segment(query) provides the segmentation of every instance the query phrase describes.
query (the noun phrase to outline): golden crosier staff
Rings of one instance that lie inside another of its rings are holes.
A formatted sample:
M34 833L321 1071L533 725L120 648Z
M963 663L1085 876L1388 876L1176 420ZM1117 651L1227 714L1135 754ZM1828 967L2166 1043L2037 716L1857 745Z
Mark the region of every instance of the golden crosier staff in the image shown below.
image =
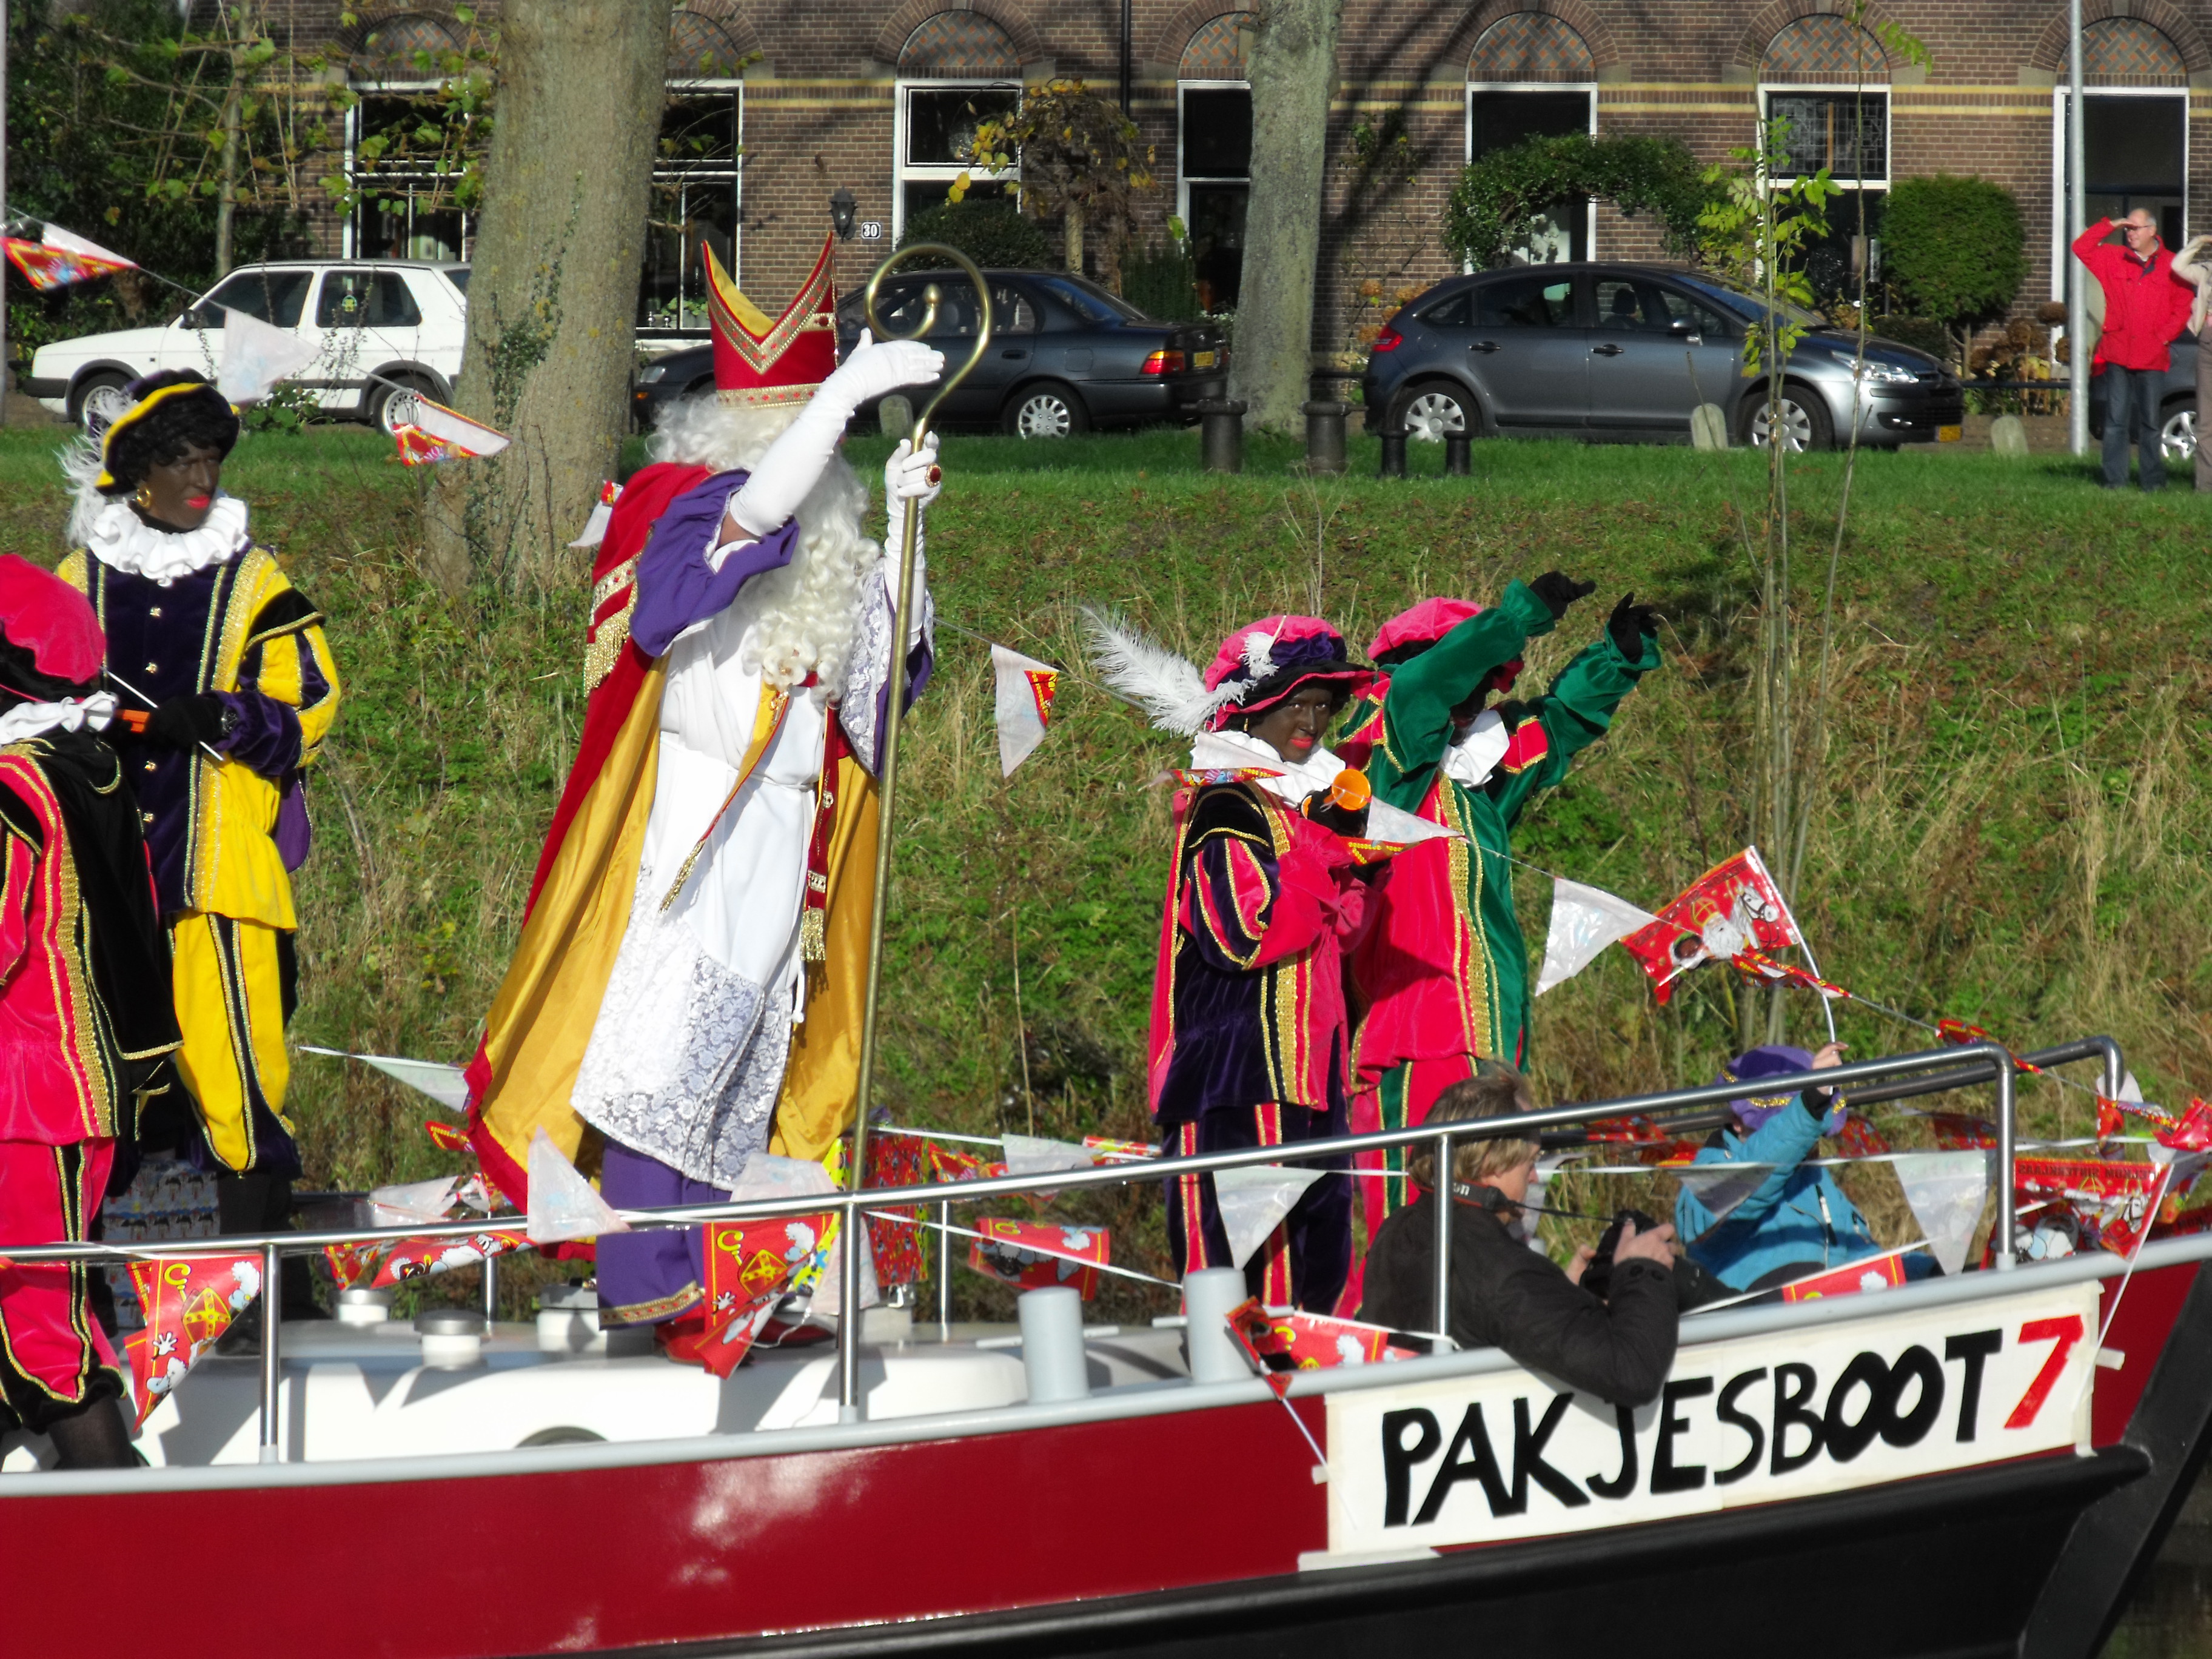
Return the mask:
M920 501L910 498L905 503L886 721L881 756L878 835L850 1176L853 1190L864 1185L872 1073L876 1054L881 963L892 860L892 830L903 700L906 693L908 624L914 602L913 584L921 517ZM884 328L877 313L877 300L881 283L895 267L923 255L956 264L972 283L979 309L978 330L967 361L949 374L914 423L910 441L916 454L922 451L934 410L975 369L988 347L993 321L988 288L977 267L956 249L940 244L921 244L897 251L872 274L865 290L866 319L874 338L880 339L924 337L933 330L942 296L934 282L925 288L923 320L909 335L896 335ZM842 1261L848 1310L858 1301L858 1249L848 1248Z

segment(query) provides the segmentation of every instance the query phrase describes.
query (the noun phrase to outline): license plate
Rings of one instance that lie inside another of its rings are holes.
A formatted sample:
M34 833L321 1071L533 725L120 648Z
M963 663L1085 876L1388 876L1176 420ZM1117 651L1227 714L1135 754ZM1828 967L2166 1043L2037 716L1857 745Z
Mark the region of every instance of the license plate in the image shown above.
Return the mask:
M1941 425L1937 429L1936 437L1939 443L1960 441L1962 435L1962 427L1957 424Z
M1212 350L1193 352L1191 361L1194 369L1206 369L1213 367L1216 361L1216 353Z

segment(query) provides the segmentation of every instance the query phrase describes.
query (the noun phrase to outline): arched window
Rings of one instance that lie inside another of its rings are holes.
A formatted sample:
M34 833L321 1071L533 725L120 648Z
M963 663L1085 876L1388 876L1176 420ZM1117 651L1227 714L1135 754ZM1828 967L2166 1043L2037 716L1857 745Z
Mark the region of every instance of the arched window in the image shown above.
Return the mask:
M1470 162L1533 137L1595 132L1596 105L1595 65L1588 45L1571 25L1545 12L1524 11L1510 14L1488 27L1474 43L1468 64L1466 159ZM1531 264L1590 258L1595 218L1593 202L1569 200L1553 205L1547 223L1519 253Z
M974 135L979 121L1010 112L1020 101L1020 61L1017 49L1001 26L981 12L963 9L940 12L923 21L899 54L894 237L902 234L907 216L946 201L952 184L965 172L971 180L966 200L1003 195L1018 179L1018 170L986 171L972 167Z
M1211 19L1192 35L1178 65L1177 211L1189 235L1202 307L1209 311L1233 308L1239 296L1249 185L1253 112L1246 58L1257 16L1251 12L1232 12Z
M1798 19L1776 33L1761 59L1759 94L1763 123L1787 123L1771 168L1778 179L1803 178L1825 168L1845 193L1827 204L1828 234L1804 251L1805 271L1817 295L1855 295L1863 282L1879 280L1881 228L1889 182L1889 71L1885 51L1872 33L1838 15L1819 14Z
M2142 209L2155 215L2163 242L2178 248L2187 237L2188 130L2188 70L2185 59L2169 36L2140 18L2112 17L2089 24L2083 29L2085 208L2089 222ZM2063 76L2055 94L2054 255L2063 252L2066 179L2064 124L2068 95ZM2071 261L2054 257L2054 275L2070 268Z

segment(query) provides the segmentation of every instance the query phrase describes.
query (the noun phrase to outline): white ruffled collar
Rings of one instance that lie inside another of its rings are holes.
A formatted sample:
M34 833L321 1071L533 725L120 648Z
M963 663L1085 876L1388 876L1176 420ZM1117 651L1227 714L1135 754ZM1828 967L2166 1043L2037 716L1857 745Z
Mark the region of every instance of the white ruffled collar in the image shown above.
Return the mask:
M112 501L99 512L88 538L88 550L109 568L141 576L164 586L237 555L249 542L247 506L240 500L219 491L206 519L197 529L181 532L160 531L144 523L126 500Z
M1198 770L1263 767L1275 769L1279 775L1257 781L1265 787L1288 801L1299 802L1316 789L1328 789L1344 767L1341 760L1324 746L1317 746L1308 760L1293 765L1272 746L1245 731L1225 729L1199 733L1193 741L1192 768Z

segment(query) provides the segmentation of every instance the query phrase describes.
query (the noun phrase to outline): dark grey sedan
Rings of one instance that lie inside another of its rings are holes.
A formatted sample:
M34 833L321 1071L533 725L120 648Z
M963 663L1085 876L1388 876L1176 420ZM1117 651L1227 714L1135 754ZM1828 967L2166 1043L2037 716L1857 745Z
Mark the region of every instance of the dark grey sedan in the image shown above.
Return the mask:
M1218 325L1155 320L1095 283L1071 274L995 270L985 273L992 299L993 335L984 357L940 410L939 422L954 427L993 427L1024 438L1060 438L1100 427L1191 420L1197 401L1224 393L1229 356ZM963 274L902 271L885 282L878 310L889 331L903 335L922 321L925 289L933 282L941 295L936 321L925 338L945 355L949 369L965 361L976 328L978 309L973 285ZM654 426L663 403L712 388L712 352L702 345L667 354L639 371L633 390L633 411L641 429ZM866 321L862 291L855 288L839 304L840 354L851 351ZM905 393L918 409L932 394L919 386Z
M1781 398L1770 401L1766 379L1742 376L1744 337L1769 316L1764 303L1692 273L1646 265L1575 264L1516 268L1449 279L1401 309L1376 341L1362 386L1366 405L1421 439L1468 434L1571 435L1612 441L1686 441L1697 406L1719 405L1735 441L1761 447L1778 437L1790 449L1824 449L1847 437L1856 418L1862 445L1888 447L1958 438L1965 409L1960 380L1934 357L1890 340L1873 339L1858 365L1856 337L1807 313L1792 316L1807 328L1788 360Z

